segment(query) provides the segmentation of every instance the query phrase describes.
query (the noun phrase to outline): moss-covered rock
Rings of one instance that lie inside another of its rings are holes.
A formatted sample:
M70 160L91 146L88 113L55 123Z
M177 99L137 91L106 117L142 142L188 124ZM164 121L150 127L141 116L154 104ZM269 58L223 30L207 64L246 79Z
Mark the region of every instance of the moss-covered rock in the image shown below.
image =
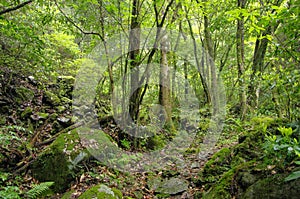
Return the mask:
M59 86L59 96L61 97L65 97L71 99L72 97L72 92L75 80L75 78L71 76L59 76L57 79L57 83Z
M273 162L265 160L267 156L264 146L266 133L276 134L278 126L284 125L283 120L270 118L255 118L250 122L254 125L251 131L244 134L239 140L239 144L236 145L229 148L225 148L214 154L210 160L205 165L203 170L199 174L199 179L195 182L202 186L207 191L203 194L203 198L275 198L297 198L296 190L299 185L299 181L288 182L284 182L284 176L285 176L283 167L278 167L275 165L268 165ZM284 194L288 189L293 190L284 196ZM281 191L281 185L284 191Z
M32 166L32 172L34 177L41 181L51 181L55 182L53 188L55 192L61 192L68 188L70 183L76 176L74 172L77 166L81 161L89 156L88 151L81 149L80 144L80 139L75 129L73 131L60 135L48 148L44 150L42 154L38 156L36 160Z
M286 182L285 183L283 178L287 176L283 174L279 174L273 176L261 179L256 182L249 187L240 197L240 198L245 199L257 199L264 198L285 199L298 199L299 197L300 178L297 179L292 181Z
M14 101L18 103L16 104L22 104L23 102L30 101L34 98L34 91L31 90L25 87L18 87L16 88L15 89L15 95L14 93L15 98Z
M79 198L80 199L94 198L97 199L121 199L122 197L122 192L119 190L115 188L110 188L105 185L101 184L93 187L84 192Z
M59 97L55 94L49 91L45 91L44 94L43 100L44 102L49 104L52 105L56 106L60 105L61 102Z

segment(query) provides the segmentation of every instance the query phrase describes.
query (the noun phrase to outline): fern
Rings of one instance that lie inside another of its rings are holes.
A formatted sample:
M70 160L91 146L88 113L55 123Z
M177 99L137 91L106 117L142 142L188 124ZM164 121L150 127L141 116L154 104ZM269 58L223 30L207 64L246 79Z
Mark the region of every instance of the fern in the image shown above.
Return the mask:
M55 183L53 182L44 182L42 183L41 183L37 185L30 190L26 193L27 198L31 199L35 199L42 196L46 192L50 190L50 186L51 186Z

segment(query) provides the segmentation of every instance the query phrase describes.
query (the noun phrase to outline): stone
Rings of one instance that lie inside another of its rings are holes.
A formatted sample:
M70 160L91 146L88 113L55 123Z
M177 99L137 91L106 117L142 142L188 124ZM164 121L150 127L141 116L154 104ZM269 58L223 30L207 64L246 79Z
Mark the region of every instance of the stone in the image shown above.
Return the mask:
M175 178L166 179L168 180L163 180L159 186L156 190L157 193L160 193L173 195L184 192L185 191L188 189L188 183L184 180L179 178L173 177Z
M298 199L299 197L300 178L297 179L292 181L286 182L285 183L281 174L274 176L259 180L248 188L246 191L240 198L245 199L265 198L292 199Z
M49 91L45 91L44 94L43 98L43 102L47 103L51 105L57 106L60 105L61 102L58 96L53 93Z
M110 188L103 184L98 185L94 186L83 193L79 198L80 199L92 198L97 199L121 199L123 196L121 191L115 188Z
M58 192L62 192L69 188L70 182L76 178L75 172L77 165L81 163L85 159L89 158L90 156L89 152L85 149L82 149L80 142L80 139L76 130L75 130L59 135L56 140L41 153L36 159L31 166L33 176L41 182L50 181L54 181L53 191Z

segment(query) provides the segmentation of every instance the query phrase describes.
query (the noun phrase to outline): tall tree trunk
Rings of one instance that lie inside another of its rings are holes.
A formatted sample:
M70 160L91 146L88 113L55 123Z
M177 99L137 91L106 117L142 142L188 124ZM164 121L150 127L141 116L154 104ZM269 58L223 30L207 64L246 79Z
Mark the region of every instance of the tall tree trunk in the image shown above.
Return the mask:
M139 49L140 45L140 23L138 19L139 13L139 4L140 4L139 0L133 0L132 4L131 23L131 28L129 37L129 62L131 74L130 77L131 78L130 82L131 89L130 93L129 106L129 112L130 116L133 121L136 121L138 117L139 105L140 88L139 83L139 68L138 70L139 61L138 59L140 51Z
M259 80L263 71L264 67L264 60L269 40L264 36L270 35L275 32L280 23L279 21L274 25L270 23L265 29L262 34L257 36L254 53L253 58L252 69L252 73L250 78L249 93L249 102L252 106L257 107L259 106L259 99L260 91ZM274 4L274 6L280 6L283 1L284 0L277 0ZM276 12L272 9L272 13ZM259 74L259 76L256 75Z
M159 103L163 106L165 110L164 115L166 123L166 126L171 128L173 127L172 120L172 108L171 101L170 96L171 98L170 87L170 70L168 64L168 52L169 46L167 42L167 37L165 34L162 39L160 45L161 43L161 51L160 70L160 82L159 99Z
M239 19L237 21L236 43L236 47L238 71L239 92L239 98L241 108L240 111L240 115L243 120L245 116L247 109L247 102L246 89L244 77L244 70L245 72L244 66L245 62L244 53L244 16L240 15ZM238 8L243 9L244 9L246 4L246 0L238 0Z
M204 19L204 31L206 48L207 54L206 52L208 62L207 65L210 69L210 75L209 79L211 80L210 83L210 87L211 99L213 110L213 115L215 115L219 113L219 104L218 78L216 72L216 68L214 63L214 59L215 55L214 56L213 40L212 42L211 34L209 28L209 21L207 16L205 14Z

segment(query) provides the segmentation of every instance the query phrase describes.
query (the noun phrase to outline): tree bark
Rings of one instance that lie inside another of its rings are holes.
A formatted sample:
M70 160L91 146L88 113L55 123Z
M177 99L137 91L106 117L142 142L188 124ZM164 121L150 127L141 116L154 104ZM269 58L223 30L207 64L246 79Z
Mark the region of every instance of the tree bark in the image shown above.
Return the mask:
M271 24L268 25L265 29L262 34L257 36L254 53L253 57L252 68L252 73L250 78L249 93L249 101L248 103L257 108L259 105L259 96L260 94L259 79L264 69L264 60L267 48L269 41L265 36L269 35L275 32L280 23L278 20L275 25ZM277 0L277 2L273 5L276 6L280 6L283 1L284 0ZM273 13L276 11L274 10L271 12Z
M239 99L241 108L240 111L240 115L243 120L245 116L247 111L247 102L246 87L244 78L245 68L244 70L245 65L244 46L244 16L240 15L239 19L237 21L236 43L236 51L238 69L238 73L239 93ZM246 0L238 0L238 6L240 9L244 9L246 4Z
M160 113L164 115L167 127L172 127L172 108L171 101L170 96L171 98L170 87L170 72L168 64L168 52L169 46L167 42L167 37L166 35L162 37L161 44L161 51L160 70L160 83L159 88L160 86L159 95L159 103L164 107L165 111L166 112Z
M133 0L132 5L131 22L129 40L129 58L130 72L131 70L130 77L130 87L131 87L129 103L129 113L131 118L134 122L136 121L138 117L139 105L139 101L140 91L141 89L139 85L139 68L138 70L139 60L138 60L140 49L139 51L140 43L140 23L138 19L139 13L139 4L140 4L139 0Z

